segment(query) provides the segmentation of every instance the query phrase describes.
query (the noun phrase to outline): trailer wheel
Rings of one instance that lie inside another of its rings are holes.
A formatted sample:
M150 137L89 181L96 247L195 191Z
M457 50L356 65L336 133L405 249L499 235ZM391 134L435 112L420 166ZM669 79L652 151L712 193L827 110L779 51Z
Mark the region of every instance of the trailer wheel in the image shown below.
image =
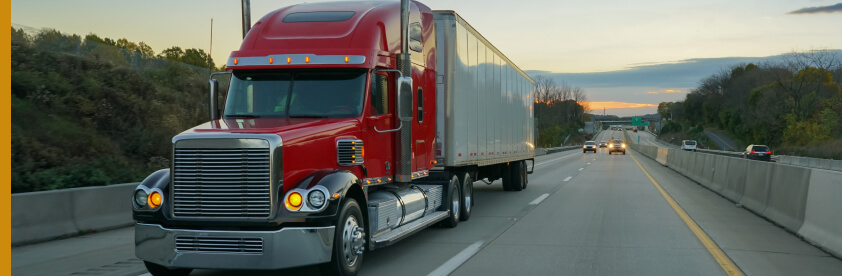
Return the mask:
M143 262L145 266L151 275L158 276L184 276L189 275L192 269L173 269L160 265L146 261Z
M523 179L523 189L527 189L526 188L528 184L528 171L527 166L525 161L520 161L521 165L521 172Z
M506 191L511 191L512 189L511 168L512 167L507 164L503 165L501 164L500 166L503 190Z
M442 221L442 226L449 228L454 228L457 226L460 219L460 212L461 198L459 186L459 180L457 176L453 176L451 180L447 191L449 200L447 201L443 201L443 204L449 204L450 216Z
M460 203L460 220L465 221L469 220L471 213L472 207L474 203L473 198L473 180L470 175L466 172L459 174L459 183L461 183L461 195L462 195Z
M332 251L331 262L324 264L320 267L322 274L329 275L355 275L361 266L365 249L365 229L363 217L358 202L354 199L349 197L345 201L340 210L341 210L334 237L334 242Z
M525 170L525 166L524 166L522 161L517 161L512 163L512 166L510 166L510 186L511 190L516 191L520 191L524 189Z

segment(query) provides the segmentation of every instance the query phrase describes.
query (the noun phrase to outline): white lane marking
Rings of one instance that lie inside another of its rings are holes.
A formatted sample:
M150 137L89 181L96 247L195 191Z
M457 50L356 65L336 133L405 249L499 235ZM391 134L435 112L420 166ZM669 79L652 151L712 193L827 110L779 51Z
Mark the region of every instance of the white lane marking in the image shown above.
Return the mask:
M543 194L528 204L531 205L536 205L540 204L543 200L547 198L550 195L547 193L545 193Z
M480 248L484 241L478 241L464 249L459 253L443 264L428 274L428 276L448 275L470 258L478 252Z
M590 163L590 162L586 164L588 165L592 164Z
M137 275L140 276L152 276L151 273L144 273L146 274Z
M562 181L566 182L572 179L572 176L569 176Z
M579 171L581 171L585 168L580 168Z
M535 164L536 167L541 165L549 163L555 161L570 157L575 155L577 154L572 154L570 155L569 155L554 159L546 161L541 163Z

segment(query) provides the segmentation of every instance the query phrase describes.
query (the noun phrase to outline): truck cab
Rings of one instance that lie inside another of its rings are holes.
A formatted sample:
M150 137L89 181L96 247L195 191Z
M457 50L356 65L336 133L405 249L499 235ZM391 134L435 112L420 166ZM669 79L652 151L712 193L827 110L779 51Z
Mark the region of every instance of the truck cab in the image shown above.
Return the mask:
M526 187L527 161L533 157L531 134L531 79L516 67L497 65L496 70L509 69L508 78L518 78L518 92L504 100L502 92L477 97L494 97L495 103L517 108L509 120L522 132L518 146L505 151L501 136L489 135L489 145L463 154L456 151L467 146L450 142L455 132L442 130L444 125L473 124L457 116L444 116L442 107L453 107L443 91L437 91L438 41L433 11L422 3L406 1L398 2L342 2L301 4L279 9L264 16L248 31L239 50L232 52L226 64L226 72L213 74L209 84L209 121L173 137L171 167L150 174L136 189L132 201L135 226L136 253L153 275L185 275L193 269L279 269L316 264L329 274L355 275L366 251L388 246L435 223L450 227L470 218L473 180L487 178L492 181L503 177L505 190L520 190ZM221 95L219 77L228 78L227 94ZM491 46L488 57L492 61L497 50ZM498 134L516 136L497 126ZM444 152L461 160L453 164Z

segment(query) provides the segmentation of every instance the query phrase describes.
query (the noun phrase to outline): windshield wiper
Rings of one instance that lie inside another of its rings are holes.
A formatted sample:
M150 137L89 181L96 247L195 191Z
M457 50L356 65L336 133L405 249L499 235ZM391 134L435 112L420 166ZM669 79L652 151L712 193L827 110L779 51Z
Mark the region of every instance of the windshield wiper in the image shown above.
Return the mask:
M225 118L260 118L261 116L256 115L240 114L238 115L226 115Z
M293 115L288 117L292 118L328 118L327 116L321 115Z

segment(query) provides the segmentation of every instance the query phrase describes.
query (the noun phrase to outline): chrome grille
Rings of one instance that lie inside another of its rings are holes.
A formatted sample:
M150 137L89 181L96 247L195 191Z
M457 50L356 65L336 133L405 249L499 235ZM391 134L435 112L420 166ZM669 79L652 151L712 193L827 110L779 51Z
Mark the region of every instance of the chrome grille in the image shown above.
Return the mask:
M362 155L363 151L363 140L339 140L337 143L337 160L339 165L346 166L359 165L363 164L364 160Z
M174 194L174 216L179 217L247 218L267 218L270 214L270 160L268 148L228 149L207 149L175 148L173 196Z
M245 237L241 238L235 237L203 237L181 236L176 236L175 240L176 244L176 250L179 252L195 252L218 253L232 253L255 254L262 254L263 250L263 242L262 238L252 237Z

